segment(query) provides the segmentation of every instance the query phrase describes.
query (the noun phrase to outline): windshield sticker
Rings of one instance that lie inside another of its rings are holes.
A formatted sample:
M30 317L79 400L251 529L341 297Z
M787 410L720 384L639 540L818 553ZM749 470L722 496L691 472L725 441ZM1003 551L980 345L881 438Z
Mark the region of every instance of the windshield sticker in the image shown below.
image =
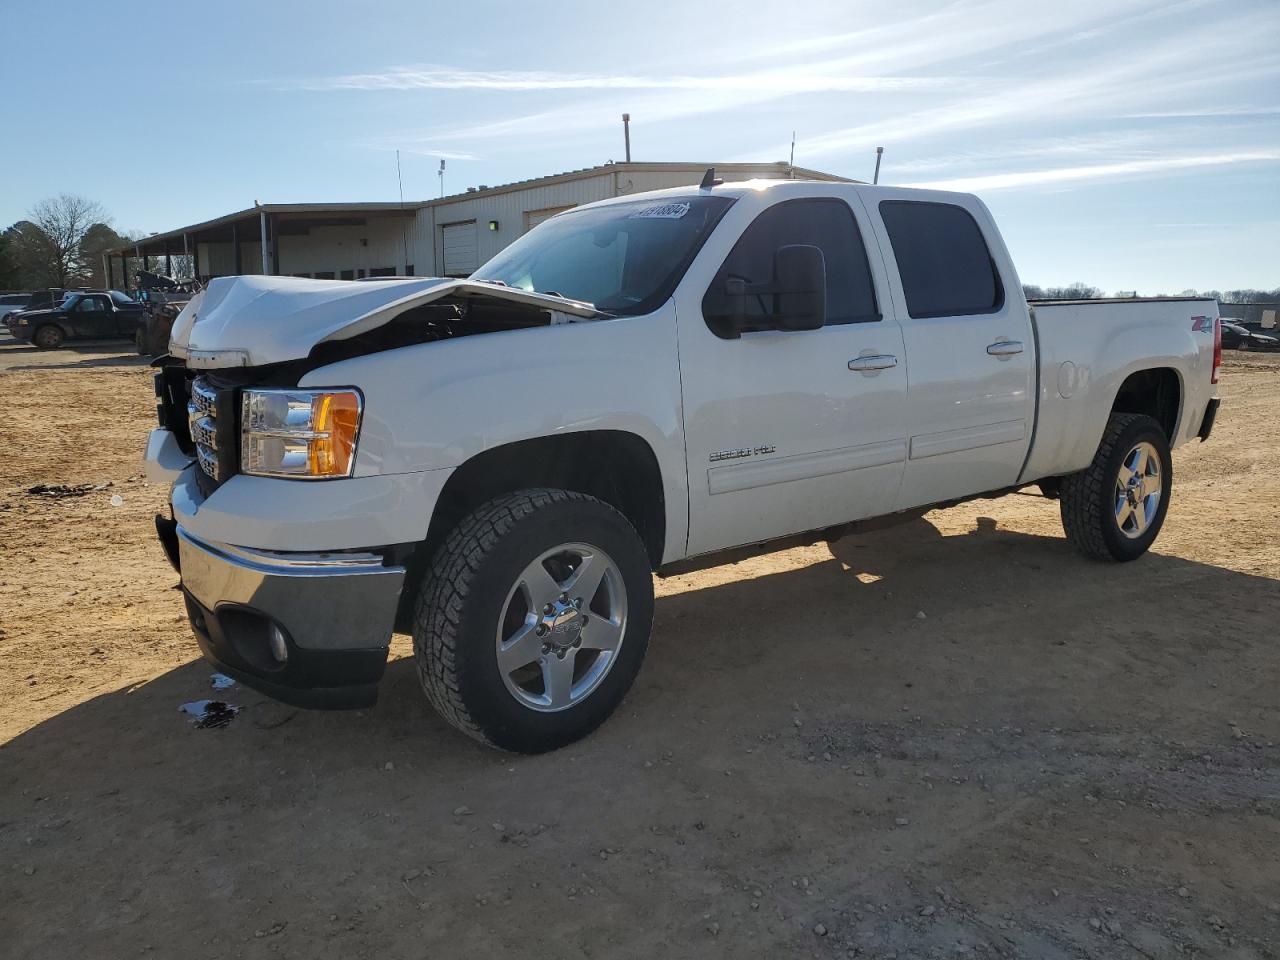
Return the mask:
M628 219L681 219L689 212L691 206L689 202L676 202L656 205L645 207L630 214Z

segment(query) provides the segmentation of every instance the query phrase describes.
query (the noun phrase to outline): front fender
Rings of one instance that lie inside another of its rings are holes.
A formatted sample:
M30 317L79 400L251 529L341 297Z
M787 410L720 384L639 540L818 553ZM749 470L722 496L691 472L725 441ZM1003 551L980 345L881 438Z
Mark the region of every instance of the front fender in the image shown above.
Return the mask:
M659 463L667 505L669 542L683 542L688 500L674 306L670 303L647 316L604 319L453 338L349 359L308 372L299 386L354 385L363 391L365 403L354 475L382 475L455 468L485 450L510 443L578 431L614 430L634 434L649 444Z

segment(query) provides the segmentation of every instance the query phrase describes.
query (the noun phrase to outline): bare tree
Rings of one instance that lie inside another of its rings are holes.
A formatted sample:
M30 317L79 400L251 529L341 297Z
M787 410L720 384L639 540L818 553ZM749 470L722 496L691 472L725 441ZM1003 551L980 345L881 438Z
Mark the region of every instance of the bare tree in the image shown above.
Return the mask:
M45 235L46 240L41 258L44 271L52 285L65 286L91 269L85 264L82 244L91 227L108 219L105 210L95 201L72 194L61 194L36 203L31 210L30 219Z

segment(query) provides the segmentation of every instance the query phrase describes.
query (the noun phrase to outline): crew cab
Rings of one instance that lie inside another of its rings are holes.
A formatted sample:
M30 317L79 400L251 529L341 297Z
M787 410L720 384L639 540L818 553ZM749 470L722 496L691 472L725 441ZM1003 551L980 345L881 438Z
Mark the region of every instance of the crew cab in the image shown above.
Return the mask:
M43 349L57 348L69 339L134 338L142 312L142 305L118 290L76 292L70 293L57 305L42 309L29 309L13 315L10 319L9 330L12 335Z
M765 180L724 186L708 175L702 186L615 198L563 212L538 226L464 280L414 279L374 284L267 277L216 279L181 312L156 375L160 424L147 441L148 476L172 481L171 512L156 527L181 575L187 611L199 645L217 668L281 699L310 706L364 706L375 698L393 628L412 634L419 676L429 701L458 729L499 748L533 753L558 747L589 733L615 709L641 668L653 615L653 577L787 544L837 538L874 518L911 518L932 507L1034 487L1058 500L1068 540L1090 557L1123 562L1143 555L1161 529L1172 494L1172 448L1210 434L1218 404L1219 326L1213 299L1029 303L992 216L976 196L849 183Z

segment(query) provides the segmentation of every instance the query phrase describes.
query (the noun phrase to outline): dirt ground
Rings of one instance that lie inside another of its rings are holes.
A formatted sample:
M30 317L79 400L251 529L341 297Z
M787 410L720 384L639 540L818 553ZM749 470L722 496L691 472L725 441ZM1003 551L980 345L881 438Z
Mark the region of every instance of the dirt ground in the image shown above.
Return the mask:
M1178 451L1173 504L1155 551L1126 567L1083 560L1064 543L1055 502L1024 494L935 513L911 525L659 582L655 632L644 669L623 708L590 739L554 754L530 759L492 752L451 731L431 713L410 666L408 639L398 636L377 708L352 714L288 709L239 686L214 695L150 524L166 493L141 481L140 450L154 412L148 369L116 343L43 354L3 339L0 346L0 788L0 953L7 958L450 957L1280 957L1280 542L1280 356L1229 355L1224 408L1212 441ZM178 706L215 695L244 708L224 729L195 729ZM65 499L27 493L38 483L111 485Z

